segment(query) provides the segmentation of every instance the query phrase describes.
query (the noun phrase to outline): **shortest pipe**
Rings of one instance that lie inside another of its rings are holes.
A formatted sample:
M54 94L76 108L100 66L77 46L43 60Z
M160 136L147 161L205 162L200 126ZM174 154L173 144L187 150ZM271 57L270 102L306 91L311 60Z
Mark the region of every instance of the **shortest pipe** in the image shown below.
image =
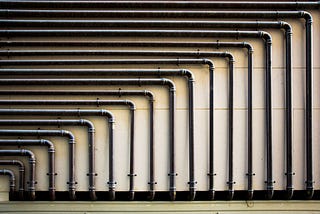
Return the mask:
M9 176L10 187L9 198L13 197L15 190L15 177L14 173L10 170L6 169L1 169L0 171L0 175L4 175Z
M19 199L22 200L24 199L24 188L25 172L25 167L23 162L19 160L0 160L0 165L15 165L19 167Z

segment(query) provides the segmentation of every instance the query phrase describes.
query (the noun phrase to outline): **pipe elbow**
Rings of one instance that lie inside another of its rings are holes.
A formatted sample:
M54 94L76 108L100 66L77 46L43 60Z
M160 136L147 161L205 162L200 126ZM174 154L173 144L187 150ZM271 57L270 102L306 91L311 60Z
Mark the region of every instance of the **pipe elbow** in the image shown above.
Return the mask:
M61 136L67 136L69 139L69 143L73 143L74 145L75 141L75 136L69 131L65 130L61 130Z
M148 97L150 99L148 100L152 102L155 101L155 97L154 99L155 95L150 91L146 90L144 91L144 95Z
M234 196L234 190L228 190L227 196L227 200L232 200Z
M135 192L131 190L129 191L128 200L133 201L135 196Z
M272 38L271 34L267 33L269 32L261 31L260 34L261 38L263 38L265 42L271 44L272 42Z
M248 190L247 193L247 198L248 200L252 200L253 199L254 191L255 190Z
M126 104L129 106L130 110L136 110L136 106L134 102L130 100L125 100Z
M85 119L81 119L80 122L81 125L84 125L88 127L88 131L91 133L95 133L95 129L94 124L90 121Z
M115 117L112 112L111 112L107 110L102 109L101 111L101 115L106 116L108 118L108 122L110 123L114 123L115 121Z
M96 193L95 190L91 189L93 190L90 190L90 197L91 201L96 201L97 199Z
M176 199L176 191L177 190L173 189L172 190L171 189L169 193L170 199L171 201L175 201Z
M48 148L49 152L55 153L53 152L55 152L55 148L53 143L51 141L43 139L40 140L40 141L42 145L44 145L48 146Z
M250 43L246 42L241 43L243 44L243 48L244 47L249 51L247 52L253 53L254 49L253 51L253 47Z
M212 60L205 58L204 60L203 58L203 63L208 65L210 70L213 70L215 68L214 63Z
M36 160L35 156L33 152L29 150L23 150L25 149L21 150L21 154L29 156L29 163L33 164L37 161Z
M182 71L181 69L182 75L188 76L186 77L190 80L188 81L194 81L195 77L194 79L194 75L190 70L186 69L182 69Z
M292 27L289 23L284 21L280 21L280 25L286 32L286 34L292 34Z
M313 187L310 187L306 189L306 197L309 201L310 200L312 199L314 194L314 190Z
M235 61L233 54L229 52L225 52L225 57L229 59L229 62L234 63Z
M312 25L313 21L313 19L311 13L310 13L306 11L301 11L300 14L301 12L301 17L303 17L304 18L306 23L305 22L306 26L308 25Z
M169 79L163 78L162 80L163 84L168 86L170 91L173 92L177 91L176 90L176 87L173 81Z
M269 187L266 191L266 198L267 200L271 200L273 198L274 192L273 188Z

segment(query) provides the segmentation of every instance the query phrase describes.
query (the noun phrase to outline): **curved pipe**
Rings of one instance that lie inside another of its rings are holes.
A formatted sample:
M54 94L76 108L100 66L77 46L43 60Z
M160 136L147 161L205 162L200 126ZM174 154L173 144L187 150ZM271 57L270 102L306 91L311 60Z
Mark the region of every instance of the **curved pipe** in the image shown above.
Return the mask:
M41 116L45 115L66 116L100 116L107 117L107 121L110 132L110 127L112 128L115 120L113 115L110 111L104 110L82 110L78 109L74 110L70 109L61 109L57 110L53 109L0 109L0 115L20 115ZM90 197L93 201L97 199L93 197L95 193L94 176L96 176L94 163L95 159L95 155L94 144L93 145L94 140L93 135L95 130L93 124L88 121L84 120L79 120L79 124L82 121L82 124L87 124L88 128L89 136L89 173L87 174L89 177L89 185ZM52 103L44 101L38 103L38 101L28 101L27 100L25 104L23 101L13 100L11 105L18 105L54 105L79 104L93 104L89 101L74 101L56 101ZM50 120L11 120L13 125L29 124L57 124L60 122L61 125L68 125L77 124L77 122L73 122L68 120L58 120L57 122L53 122ZM113 129L109 134L109 144L113 144ZM0 120L0 125L6 125L9 121ZM129 104L134 107L135 107L134 103L127 101L129 102L121 102ZM102 99L99 104L105 104L110 102L106 101L105 103ZM134 164L131 161L130 165ZM108 172L113 174L113 171ZM133 168L133 166L130 167Z
M71 1L43 1L45 0L37 1L21 1L15 0L13 1L3 0L0 2L0 6L8 8L49 8L47 7L56 8L82 8L95 8L99 9L104 8L112 9L127 8L131 9L133 8L140 9L157 8L155 9L179 8L188 9L201 8L206 9L211 8L215 8L244 9L294 9L294 10L302 8L305 9L318 9L320 4L319 1L311 1L307 2L303 1L287 2L277 2L271 1L267 2L251 1L242 2L236 1L227 1L229 2L221 1L158 1L113 1Z
M56 175L55 168L55 149L53 144L51 141L42 139L38 140L25 140L17 139L19 140L0 139L0 146L13 146L11 145L23 146L27 145L28 146L47 146L48 148L48 171L50 171L46 174L49 176L49 194L50 200L55 200L55 178L54 176Z
M3 85L26 85L40 85L44 84L61 85L81 85L85 84L90 85L164 85L168 86L169 90L169 126L170 134L169 138L170 150L170 171L169 175L170 179L170 188L169 186L171 200L175 200L176 195L175 186L175 169L174 158L175 154L174 147L174 122L173 118L175 118L175 94L176 88L174 83L170 80L165 78L157 79L143 79L137 78L139 79L23 79L27 81L23 81L22 79L17 80L9 79L1 79L0 82L6 83ZM113 175L109 175L109 187L110 191L113 195L114 185L115 184L114 180ZM109 164L113 164L113 158L111 155L110 157Z
M32 151L23 149L21 150L0 150L0 156L28 156L29 158L30 171L29 176L29 182L28 180L29 187L28 185L29 199L31 200L35 200L36 197L35 192L35 183L36 185L35 176L35 171L36 159Z
M149 142L149 155L150 155L149 159L150 163L149 187L149 199L152 200L154 199L155 195L154 185L156 184L154 177L154 136L154 95L151 91L145 90L126 90L121 89L117 90L50 90L46 91L30 90L23 90L19 91L19 90L12 91L0 90L0 95L60 95L75 95L79 96L86 95L114 95L119 97L128 95L145 96L148 98L149 104L149 125L150 129ZM114 122L114 116L109 112L108 116L110 123ZM108 137L113 139L112 134ZM109 124L109 127L113 125ZM104 109L100 111L105 111ZM111 133L113 132L108 132Z
M19 160L0 160L0 165L15 165L19 167L19 199L22 200L24 199L24 194L25 176L25 167L23 162Z
M14 196L15 188L15 176L13 172L13 171L6 169L0 169L0 175L10 176L9 177L9 187L10 185L9 198L10 198Z
M74 136L71 132L63 130L0 130L0 136L57 136L68 137L69 151L69 181L67 182L69 186L69 197L72 201L76 199L75 190L75 186L76 182L75 182L74 161L74 156L75 150L74 146L75 144L75 140ZM30 187L30 184L34 186L35 182L29 182L29 189L35 191L34 187ZM32 171L30 171L30 174L32 174ZM36 194L32 194L30 195L34 195Z
M88 135L89 157L89 170L88 174L89 178L89 191L91 200L95 200L97 199L95 193L95 181L94 177L96 174L94 171L95 168L94 163L94 155L95 143L94 136L95 130L94 126L91 121L83 119L75 120L62 120L58 119L60 120L0 120L0 126L7 125L21 126L32 125L52 126L53 125L73 125L86 126L88 129ZM72 162L73 167L71 168L74 172L75 161L75 159L74 155L68 158L73 161Z

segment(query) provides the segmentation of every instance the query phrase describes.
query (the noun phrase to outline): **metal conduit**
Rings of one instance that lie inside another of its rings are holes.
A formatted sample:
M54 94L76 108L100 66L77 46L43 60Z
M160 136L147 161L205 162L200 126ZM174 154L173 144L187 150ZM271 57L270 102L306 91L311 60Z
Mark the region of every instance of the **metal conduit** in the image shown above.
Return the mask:
M68 10L68 16L72 12L73 17L80 13L87 16L112 17L116 14L120 15L122 17L171 17L179 17L183 15L183 17L193 17L228 18L272 18L276 17L289 18L304 18L306 21L306 86L306 148L307 182L306 180L307 197L312 199L313 193L313 188L312 145L312 34L311 36L312 28L312 18L309 12L301 11L278 11L274 12L266 11L253 12L231 11L100 11L96 14L98 11L80 11L82 10L74 11ZM292 164L288 163L292 158L288 152L287 163L287 186L288 198L291 198L293 192L292 179L293 172L292 171ZM286 132L288 141L291 138L288 130L292 124L291 118L286 121L288 125ZM42 14L46 12L59 14L63 16L64 11L52 11L45 11L36 11ZM286 80L287 84L291 85L289 78L292 76L286 71ZM292 145L287 142L287 152L292 151ZM286 104L290 103L291 96L286 95ZM267 180L267 185L271 188L273 180ZM287 110L287 117L293 114L288 111ZM287 51L291 49L291 47L287 47ZM291 59L287 59L286 62L291 61ZM7 14L9 17L9 13L7 9ZM241 3L239 4L243 5L245 4ZM269 4L267 3L264 7Z
M35 170L36 160L35 156L32 151L23 149L21 150L0 150L0 156L27 156L29 159L30 171L29 175L28 188L28 192L29 196L28 196L30 200L35 200L36 197L35 192L35 183L36 185L35 176Z
M55 169L55 149L53 144L51 141L43 139L37 140L29 140L19 139L15 140L7 139L0 139L0 146L10 146L14 145L19 146L47 146L48 148L48 171L50 171L46 174L49 176L49 196L50 200L55 200L55 178L56 174Z
M13 197L14 196L15 188L15 176L13 172L13 171L6 169L0 169L0 175L10 176L9 177L9 184L10 188L9 193L9 198Z
M286 123L286 131L287 165L286 169L287 181L287 198L291 198L293 194L293 186L292 175L294 174L292 168L292 91L291 84L292 80L291 76L292 70L291 60L292 56L291 51L292 29L289 23L281 21L279 22L254 21L256 22L244 21L184 21L152 20L62 20L3 20L3 24L15 27L39 27L43 26L50 27L80 27L78 26L87 27L106 27L110 28L115 27L117 28L122 27L134 27L138 28L147 27L188 28L192 27L203 28L230 28L230 26L235 26L238 28L247 28L251 27L266 28L282 28L285 30L286 46ZM48 50L36 50L30 51L12 50L14 51L7 50L0 52L0 55L12 56L29 55L70 55L68 54L77 55L79 54L84 55L108 54L104 50L92 51L86 51L60 50L56 51ZM251 189L248 193L248 198L252 198ZM15 60L16 64L21 63L19 60ZM254 172L248 172L248 175L252 175ZM22 64L29 62L27 61L23 61ZM62 64L63 62L55 60ZM44 60L39 62L43 64ZM251 184L249 184L249 190L250 189ZM50 62L51 64L55 62Z
M69 197L72 201L76 199L75 190L76 181L75 183L74 161L75 141L74 135L70 132L65 130L2 130L1 128L0 132L0 136L57 136L68 137L69 151L69 181L67 182L69 190ZM35 183L34 174L32 180L30 176L30 178L29 185L28 190L30 193L33 201L35 198L35 189L34 187ZM34 173L30 171L30 174ZM50 176L48 177L52 176L54 175L48 175Z
M25 167L23 162L19 160L0 160L0 165L14 165L19 167L19 199L22 200L24 199L25 179Z
M95 8L99 9L110 8L114 9L125 8L140 8L155 8L159 9L178 8L188 9L199 8L205 8L203 9L214 8L247 9L290 9L294 10L299 9L315 9L319 8L320 2L318 1L312 1L306 2L302 1L288 2L273 2L245 1L247 2L231 1L226 2L224 1L60 1L47 1L28 1L24 0L20 1L16 0L12 1L4 0L0 0L0 7L15 8L40 8L44 7L61 8Z
M107 118L108 127L109 133L109 144L112 147L114 141L113 126L114 122L115 122L113 114L109 111L105 110L99 110L61 109L57 110L53 109L0 109L0 115L28 115L35 116L33 115L41 116L45 115L66 116L103 116ZM87 100L76 100L72 101L58 100L51 101L53 100L11 100L7 101L1 100L0 105L71 105L87 105L98 104L105 105L117 103L122 103L130 104L131 108L135 109L135 104L129 101L127 102L115 102L100 100L96 102ZM135 143L131 142L130 148L130 174L134 174L134 162L132 158L134 150L134 144ZM94 166L94 162L95 158L94 151L94 146L89 142L89 153L93 154L89 155L89 162L90 162L89 166ZM130 179L129 199L134 200L134 183L133 179ZM114 189L110 189L110 195L111 201L115 199ZM109 156L114 156L113 151L109 149ZM13 120L13 125L20 124L17 120ZM22 120L21 124L22 123L29 123L30 120ZM5 123L6 125L7 121L0 120L0 125ZM109 170L109 174L113 175L114 171L110 171L113 167ZM133 127L134 120L132 120L131 127ZM39 123L45 123L42 119ZM90 171L94 172L94 167ZM90 172L86 175L90 176ZM94 173L94 177L98 174ZM135 117L132 115L131 119Z
M63 70L50 70L42 71L44 70L34 70L26 73L29 74L35 74L39 71L42 74L50 74L48 75L57 74L68 75L70 71L70 73L78 75L78 74L83 75L93 74L95 75L99 74L116 76L114 75L155 75L159 76L164 75L182 75L188 77L188 94L189 102L188 100L189 130L189 173L190 179L189 183L190 189L190 200L194 200L196 194L195 190L196 188L195 186L196 182L194 176L194 82L194 76L192 72L186 69L178 70L174 69L170 70L154 69L144 69L136 70L132 69L126 70L121 69L87 70L71 70L65 69ZM82 104L83 103L89 103L89 101L70 101L72 102L64 101L57 101L59 102L51 101L35 101L39 104L44 103L52 104L61 103L61 104L68 103ZM191 64L204 63L212 65L211 61L207 60L181 60L182 64L189 63ZM230 123L229 133L230 137L229 141L232 148L232 123ZM99 100L93 101L90 103L100 105L111 103L109 102L104 103L104 101ZM130 185L133 189L133 178L135 175L132 169L129 175L132 181ZM230 120L233 121L232 113L233 109L233 106L231 102L229 113ZM174 63L178 62L175 60L168 60L161 63L167 62ZM1 102L6 105L10 103L12 104L15 102L6 101ZM21 101L21 104L27 104L32 102L25 101ZM131 195L130 198L133 198L133 191L134 190L130 188ZM233 91L233 85L234 84L230 83L230 90ZM228 159L232 160L232 152L231 152ZM132 149L130 157L133 157L134 153ZM230 175L230 179L233 183L232 173ZM133 123L132 125L131 133L133 134ZM232 193L233 189L231 185L230 190ZM231 95L229 100L234 99ZM232 170L232 161L231 162L231 172ZM133 111L131 114L133 118ZM210 73L212 68L210 67ZM133 146L130 147L133 149ZM233 195L233 193L229 194Z
M176 88L174 83L170 80L165 78L155 79L143 79L137 78L139 79L24 79L27 81L22 81L23 79L15 80L11 79L1 79L1 81L6 82L4 85L18 84L19 85L40 85L44 84L59 85L112 85L163 85L168 86L169 90L169 127L170 161L170 165L169 180L170 185L169 189L170 195L171 200L175 200L176 195L175 180L176 173L175 172L175 163L174 159L175 155L174 144L174 122L173 118L175 117L175 92ZM113 190L115 186L114 178L109 176L109 185ZM110 156L109 165L109 170L113 165L113 157ZM108 148L112 150L114 148Z
M149 104L149 125L150 129L149 140L149 158L150 164L149 173L149 199L152 200L154 199L155 195L154 185L156 184L154 177L154 106L154 95L151 91L145 90L126 90L121 89L117 90L61 90L50 90L46 91L28 90L17 90L13 91L9 90L8 91L4 90L0 90L0 95L74 95L80 96L85 95L110 95L119 96L119 97L128 95L145 96L148 98ZM114 120L113 117L110 117L111 120Z
M266 32L262 31L213 31L175 30L42 30L44 31L36 30L7 30L1 31L0 29L0 34L2 33L7 36L13 35L18 36L23 32L25 32L24 36L71 36L77 31L77 36L145 36L154 36L158 37L160 36L187 37L192 37L197 36L206 37L210 36L237 37L252 37L263 38L265 42L266 56L266 93L270 96L266 96L266 107L267 111L266 116L266 125L267 163L267 179L266 183L267 187L267 198L271 199L273 195L273 188L272 161L272 116L271 93L271 43L271 35ZM233 186L233 181L228 181L229 190ZM230 190L229 193L229 198L233 198L233 190ZM233 77L230 75L230 82L232 82ZM230 101L228 105L233 105ZM229 149L232 150L232 145Z
M7 46L48 46L52 45L57 46L101 46L124 47L189 47L212 47L218 49L221 47L229 47L246 48L248 52L248 174L247 172L248 180L248 199L252 199L253 195L253 191L252 178L254 175L252 168L252 80L253 62L252 58L253 52L253 47L248 42L199 42L195 43L177 42L123 42L94 41L96 42L84 41L66 41L68 42L60 41L39 41L35 42L29 41L7 41L1 42L0 40L0 44ZM213 157L213 134L210 134L210 159L209 168L210 170L208 174L209 178L209 198L214 199L213 176L214 176ZM210 91L210 131L214 130L213 129L213 85L209 84L212 89ZM32 63L44 63L49 64L53 61L59 65L60 61L54 60L49 61L41 60L33 60ZM291 60L286 60L287 70L291 70ZM140 61L137 59L135 60L120 60L122 63ZM62 63L76 63L79 61L69 60ZM15 60L15 64L21 64L21 60ZM177 59L177 65L179 61L183 61L183 59ZM287 130L291 130L288 122ZM291 54L286 54L289 58L291 59ZM288 137L286 142L290 142L290 138ZM23 63L28 63L28 60L24 60ZM144 59L148 62L153 60ZM165 59L160 61L162 62L166 61ZM210 82L213 84L213 78ZM211 63L212 67L213 72L213 63ZM291 106L286 109L290 110ZM287 51L287 53L291 53L291 51ZM289 83L285 85L289 87ZM288 177L290 177L290 173L288 173ZM288 194L288 198L290 198L290 194ZM0 72L5 71L0 69ZM290 171L288 166L287 171ZM288 92L292 90L285 90ZM286 183L290 186L289 182ZM118 61L117 59L112 61ZM83 61L78 63L84 63ZM288 106L289 102L287 102Z
M89 189L90 199L92 200L96 200L97 198L95 194L95 178L94 178L97 174L95 173L94 154L95 144L95 140L94 136L95 130L94 126L91 121L85 119L73 120L67 120L58 119L54 120L0 120L0 126L7 125L21 126L32 125L34 126L39 125L46 126L59 125L57 126L64 125L73 125L86 126L88 129L88 135L89 157L89 170L88 174L89 178ZM75 158L73 153L73 157L70 157L71 162L73 166L71 169L74 171L75 162Z

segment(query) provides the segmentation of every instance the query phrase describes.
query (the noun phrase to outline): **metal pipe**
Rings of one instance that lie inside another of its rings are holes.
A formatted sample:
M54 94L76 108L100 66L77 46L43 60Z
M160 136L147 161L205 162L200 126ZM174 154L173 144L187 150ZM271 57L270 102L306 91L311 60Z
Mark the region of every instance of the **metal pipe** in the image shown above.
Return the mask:
M117 90L49 90L45 91L31 90L17 90L13 91L9 90L0 90L0 95L58 95L75 95L79 96L88 95L113 95L121 97L126 95L147 96L149 103L149 125L150 129L149 140L149 155L150 167L149 174L150 172L149 179L149 199L152 200L154 199L155 195L154 185L156 184L154 177L154 137L154 95L151 91L145 90L126 90L121 89ZM110 117L111 121L114 121L113 117L111 114ZM113 132L108 132L111 133Z
M21 150L0 150L0 156L28 156L29 158L30 171L29 175L28 188L29 199L31 200L35 200L36 197L35 192L35 183L36 185L35 176L35 170L36 160L35 156L32 151L23 149Z
M113 132L114 116L110 111L104 110L96 110L64 109L58 109L60 110L52 109L0 109L0 115L18 115L41 116L47 115L64 116L102 116L107 118L108 127L110 132L110 126L113 130L109 134L109 144L112 144L114 139ZM51 100L40 100L42 101L34 100L0 100L1 105L71 105L69 104L77 105L98 104L102 105L118 103L124 103L127 105L129 104L131 108L135 109L135 104L129 101L121 102L112 102L101 100L96 102L96 103L88 101L82 100L67 101L63 100L56 100L51 102ZM91 133L91 138L89 141L89 164L90 168L88 174L90 182L88 183L92 185L90 185L89 190L95 186L91 184L95 182L91 179L98 174L94 173L94 159L95 153L92 135ZM133 164L135 162L130 162L130 168L134 169ZM94 133L94 129L88 128L92 133ZM134 143L131 143L130 147L134 147ZM111 150L109 155L113 155L113 151ZM129 189L133 194L134 197L133 189ZM2 124L2 120L0 120L0 125ZM132 123L130 127L134 127ZM15 120L14 123L18 123ZM130 171L131 174L134 171ZM113 173L112 171L108 173ZM114 201L114 196L112 198ZM62 120L62 124L64 124Z
M27 145L28 146L47 146L48 148L48 171L47 175L49 176L49 196L50 200L55 200L55 178L56 174L55 169L55 149L53 144L51 141L43 139L37 140L28 140L20 139L16 140L8 139L0 139L0 146L10 146L14 145L21 146Z
M22 200L24 199L24 195L25 177L25 167L23 162L19 160L0 160L0 165L15 165L19 167L19 199Z
M91 74L98 75L96 74L111 75L113 76L118 75L155 75L159 76L164 75L182 75L188 77L188 87L189 93L188 93L189 131L189 173L190 179L189 183L190 187L190 200L194 200L195 196L195 186L196 182L194 179L194 102L193 95L194 81L194 76L192 72L188 70L184 69L180 70L174 69L169 70L169 69L164 70L160 69L143 69L139 70L131 69L127 70L119 69L89 70L70 70L67 69L63 70L45 70L47 71L39 70L29 70L28 74L35 74L39 73L52 75L53 74L69 74L69 72L78 75L78 74L85 75ZM59 104L70 103L75 104L90 103L99 105L102 104L108 104L111 102L117 103L117 101L113 101L105 102L99 100L93 101L51 101L44 100L40 101L16 101L22 104L35 103L39 104L44 103L52 104L61 103ZM209 60L197 60L184 59L180 60L160 60L161 63L167 63L165 62L175 63L179 63L183 64L187 63L194 64L205 63L211 65ZM134 163L132 159L130 166L130 199L133 199L133 176L135 176L133 167ZM134 113L132 110L131 115L132 119L131 120L131 139L132 145L130 151L130 157L133 157L134 153L133 138L134 140L134 126L132 122L134 119ZM148 61L141 61L141 64L148 63L156 62L156 60ZM3 101L2 104L12 104L15 102L7 101ZM134 61L133 65L134 63L140 63L140 61ZM230 111L233 111L233 106L231 106ZM220 53L219 55L225 56L226 55ZM115 61L115 63L119 63L121 61ZM233 91L233 84L231 84L231 87ZM230 141L232 144L232 137ZM110 61L111 64L114 61ZM231 66L233 67L233 63Z
M103 9L107 8L109 9L130 8L143 9L154 8L158 9L179 8L187 9L200 8L206 9L210 8L214 8L245 9L294 9L294 10L303 8L304 9L318 9L320 4L319 1L301 1L289 2L277 1L279 2L271 1L267 2L251 1L242 2L238 1L227 1L229 2L221 1L60 1L62 0L56 1L30 1L22 0L24 1L16 0L12 1L4 0L0 0L0 7L13 8L65 8L72 8L79 8L83 9L92 8Z
M88 129L88 135L89 157L89 170L88 174L89 178L89 190L90 198L91 200L95 200L97 199L95 193L95 181L94 176L96 176L95 170L94 157L95 142L94 138L95 128L91 121L85 119L73 120L60 120L62 119L54 120L14 120L10 119L12 120L0 120L0 126L7 125L22 126L31 125L35 126L36 125L49 126L56 125L60 126L61 125L73 125L86 126ZM75 162L75 157L70 157L70 159L72 159L73 170L74 170Z
M312 28L312 17L308 12L302 11L261 11L257 12L251 11L247 12L237 11L127 11L104 11L97 14L97 11L88 11L74 10L72 11L68 10L68 16L72 12L74 17L80 14L87 16L94 16L113 17L117 14L122 17L165 17L170 18L183 16L184 18L189 17L232 18L272 18L276 17L289 18L304 18L306 22L306 62L306 108L306 152L307 178L306 185L308 198L312 198L313 194L313 179L312 156L312 86L312 40L311 36ZM287 186L288 198L292 197L292 174L294 174L290 168L291 163L287 163ZM286 132L287 134L287 151L292 151L290 139L292 138L289 132L292 132L291 122L287 120ZM272 4L268 3L264 4L259 4L253 3L254 7L260 6L263 8L287 5L282 2L280 4L271 6ZM50 11L42 11L37 12L45 12L54 13L57 15L62 15L67 12L60 10ZM267 178L267 186L271 187L273 181ZM287 105L287 117L290 113L290 109ZM248 5L242 3L230 4L233 5ZM287 99L286 104L291 104L290 100ZM291 161L288 153L287 162ZM267 148L271 149L269 143L268 144ZM299 3L293 3L296 7ZM23 14L26 10L24 11L19 11ZM286 75L288 79L291 75ZM291 94L286 96L291 98ZM7 10L7 14L9 17L9 13ZM270 158L270 154L266 156ZM266 174L270 175L270 171ZM222 5L225 7L226 3ZM287 90L286 91L291 92L291 90ZM269 130L268 133L272 133ZM252 173L248 173L249 176ZM19 10L14 11L18 12Z
M76 199L75 190L76 181L75 183L74 161L75 141L74 135L71 132L63 130L0 130L0 136L57 136L68 137L69 151L69 181L67 182L69 186L69 197L72 201ZM31 192L36 190L34 187L35 183L30 181L28 190L29 190L30 194L36 196L34 195L36 194ZM32 174L31 171L30 174Z
M9 177L9 184L10 188L9 193L9 199L13 197L14 196L15 188L15 176L13 172L13 171L6 169L0 169L0 175L10 176Z
M155 20L150 21L142 20L68 20L64 22L60 20L13 20L4 20L3 23L12 26L27 26L38 27L44 25L51 27L66 27L71 26L76 27L79 25L86 27L118 27L135 27L139 28L146 27L168 27L172 28L177 27L181 28L196 27L208 27L218 27L222 28L226 27L235 26L242 28L254 27L265 28L263 27L281 28L285 29L286 41L286 77L288 78L287 83L291 80L292 65L291 64L291 49L287 46L291 46L291 41L292 33L291 26L285 22L265 22L257 21L253 22L247 21L181 21ZM291 82L286 87L287 98L286 107L286 135L287 158L287 185L288 198L291 198L293 193L292 174L292 159L288 156L292 156L292 123L289 122L293 119L287 117L292 117L292 105L291 92L292 94ZM93 51L80 51L66 50L52 51L44 50L26 51L14 50L12 51L4 51L0 54L8 56L13 55L70 55L68 54L76 55L80 54L91 55L102 54L100 55L111 54L103 50ZM268 157L266 157L272 165L272 148L271 143L267 143ZM248 180L248 194L249 198L252 198L251 188ZM270 183L270 179L267 179L267 188L273 188ZM267 169L271 169L271 171L267 172L267 177L272 176L272 167ZM271 118L270 114L266 113L267 121ZM268 134L267 138L267 142L271 142L271 138ZM254 173L248 171L247 175L250 176ZM272 193L268 193L268 198L272 197ZM15 64L15 65L21 63L18 59ZM63 64L61 60L57 60L59 64ZM266 103L272 102L270 98ZM46 62L41 61L41 65ZM267 88L272 86L267 84ZM270 135L272 134L271 127L270 130ZM27 61L22 62L24 65ZM232 149L232 145L228 148ZM50 64L55 63L51 61ZM227 182L231 185L230 181Z
M175 157L174 144L174 127L175 107L175 92L176 88L174 83L170 80L165 78L157 79L143 79L137 78L139 79L25 79L26 81L22 81L23 79L19 79L14 80L10 79L1 79L0 81L7 82L3 85L17 85L41 85L45 83L53 85L84 85L82 84L91 85L165 85L169 87L169 123L170 123L169 127L170 133L169 139L170 149L170 170L169 174L170 186L170 196L171 200L175 200L176 195L175 186L175 166L174 161ZM114 181L113 175L109 174L109 185L111 189L114 189L115 182ZM114 157L110 156L109 164L113 164L113 158Z

